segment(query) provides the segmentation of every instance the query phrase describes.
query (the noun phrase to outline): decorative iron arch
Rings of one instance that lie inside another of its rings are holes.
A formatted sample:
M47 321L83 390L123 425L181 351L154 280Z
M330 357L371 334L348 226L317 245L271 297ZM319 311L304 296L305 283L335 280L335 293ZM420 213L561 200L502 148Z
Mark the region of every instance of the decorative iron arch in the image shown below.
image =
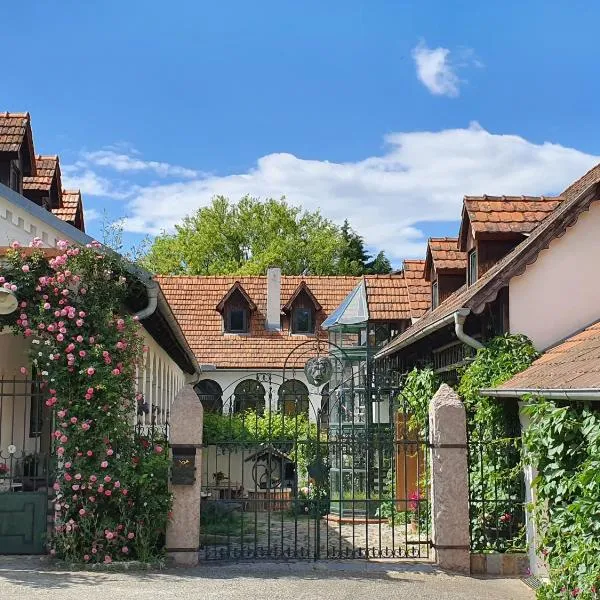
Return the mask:
M265 399L266 391L264 386L256 379L245 379L236 385L234 392L234 399L232 407L234 413L241 413L250 409L256 411L257 414L263 414L265 410Z
M306 385L301 381L297 379L290 379L283 382L278 391L278 411L286 415L291 416L298 414L304 414L308 415L310 399L309 398L309 391Z

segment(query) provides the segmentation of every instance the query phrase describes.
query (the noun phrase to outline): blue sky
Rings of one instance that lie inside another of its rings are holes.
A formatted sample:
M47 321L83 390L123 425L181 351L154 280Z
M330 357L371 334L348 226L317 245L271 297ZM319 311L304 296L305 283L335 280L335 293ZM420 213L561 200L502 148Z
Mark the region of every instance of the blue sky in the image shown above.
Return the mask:
M37 153L60 154L65 182L82 188L91 235L100 235L100 214L106 210L110 219L124 218L128 244L169 227L219 192L235 199L247 192L261 197L286 195L290 202L317 209L340 223L346 216L373 248L384 249L395 260L422 255L427 236L456 234L462 194L551 194L559 191L600 159L596 30L600 6L590 2L476 2L351 0L226 2L133 0L96 2L24 0L2 16L2 39L10 60L4 62L0 110L31 112Z

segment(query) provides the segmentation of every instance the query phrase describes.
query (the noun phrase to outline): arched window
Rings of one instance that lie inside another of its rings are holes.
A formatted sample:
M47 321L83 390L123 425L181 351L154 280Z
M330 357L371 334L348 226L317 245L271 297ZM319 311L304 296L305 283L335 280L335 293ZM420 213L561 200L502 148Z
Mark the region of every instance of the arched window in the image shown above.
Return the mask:
M209 379L200 380L200 381L193 387L201 402L205 412L221 413L223 409L222 392L221 386L216 381Z
M309 406L309 393L305 384L297 380L293 379L284 382L279 389L279 411L285 415L308 414Z
M238 413L250 410L254 410L259 414L263 414L265 407L265 390L261 383L255 380L249 379L241 382L237 385L234 391L234 412Z
M320 423L322 427L327 427L329 424L329 415L330 407L329 403L330 397L329 387L329 383L326 383L321 390L321 404Z

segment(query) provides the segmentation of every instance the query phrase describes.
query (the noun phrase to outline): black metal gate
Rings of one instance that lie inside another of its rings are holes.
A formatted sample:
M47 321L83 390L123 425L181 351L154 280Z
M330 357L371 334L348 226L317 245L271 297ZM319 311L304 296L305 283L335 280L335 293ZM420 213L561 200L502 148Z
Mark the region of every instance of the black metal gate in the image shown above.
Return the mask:
M332 351L327 355L302 357L310 387L299 378L297 365L285 370L283 376L259 373L241 379L234 384L236 392L221 402L212 403L218 409L205 412L202 487L200 557L206 560L267 559L312 559L429 558L428 468L426 434L413 428L410 414L400 397L400 378L393 373L374 373L366 361L345 360Z
M0 379L0 554L40 554L44 552L47 527L51 424L50 411L46 409L44 391L39 381L27 379Z

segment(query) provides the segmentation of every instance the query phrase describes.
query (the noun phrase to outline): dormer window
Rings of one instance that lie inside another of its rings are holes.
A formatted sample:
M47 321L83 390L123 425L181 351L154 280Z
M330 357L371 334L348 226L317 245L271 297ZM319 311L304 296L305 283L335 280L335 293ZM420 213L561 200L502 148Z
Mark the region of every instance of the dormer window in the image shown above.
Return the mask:
M314 333L314 319L313 310L309 307L295 307L292 312L292 333L303 334L310 334Z
M238 307L228 307L225 314L225 331L229 333L248 333L248 313L247 309Z
M283 313L287 315L289 322L289 330L291 334L310 335L314 334L316 330L316 315L321 310L321 306L308 287L304 280L298 286L286 304L282 307Z
M251 312L256 310L256 306L244 289L240 282L235 282L216 307L216 310L223 315L223 333L244 334L250 331Z
M439 304L439 289L438 282L436 279L432 284L432 309L435 309Z
M478 270L477 251L478 250L474 249L469 252L468 257L467 280L468 287L472 285L477 281L478 277Z

